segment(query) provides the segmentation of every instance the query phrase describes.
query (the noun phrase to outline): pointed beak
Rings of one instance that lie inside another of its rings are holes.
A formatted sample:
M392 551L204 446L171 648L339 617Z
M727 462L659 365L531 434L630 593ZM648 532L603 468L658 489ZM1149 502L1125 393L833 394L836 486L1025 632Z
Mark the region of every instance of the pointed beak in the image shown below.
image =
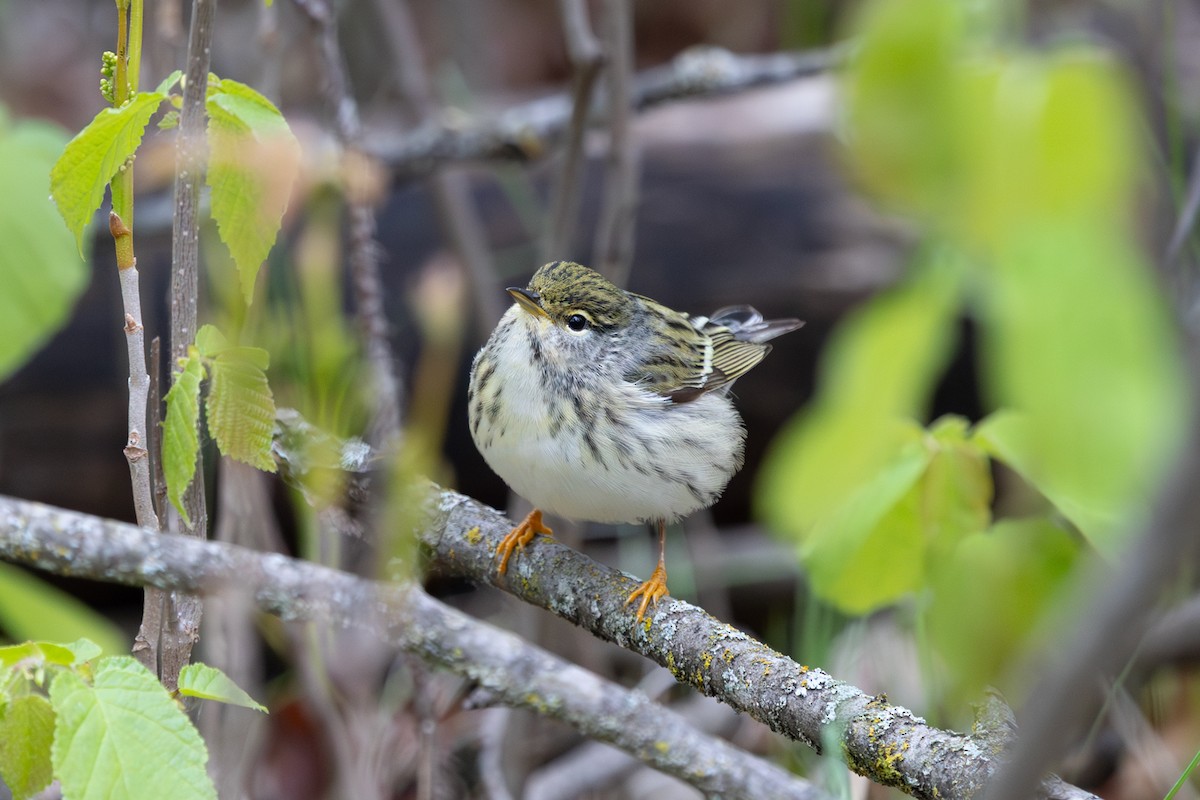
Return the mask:
M525 288L513 287L508 287L506 290L521 307L526 311L535 316L548 317L541 305L541 299L538 293Z

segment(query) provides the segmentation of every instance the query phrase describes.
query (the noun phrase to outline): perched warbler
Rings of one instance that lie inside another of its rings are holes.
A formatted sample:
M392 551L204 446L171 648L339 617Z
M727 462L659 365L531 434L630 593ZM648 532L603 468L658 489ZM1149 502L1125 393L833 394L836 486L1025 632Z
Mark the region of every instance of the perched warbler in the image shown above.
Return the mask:
M728 393L735 380L761 361L771 347L765 342L804 324L795 318L767 321L750 305L724 307L710 316L690 316L620 288L592 270L572 262L556 261L539 268L527 287L506 289L516 302L504 315L473 363L468 396L470 433L489 466L536 508L498 545L499 573L504 574L515 549L523 549L536 535L552 533L542 521L542 510L567 518L606 523L646 522L658 527L660 552L653 575L627 598L626 605L641 597L637 618L641 621L649 604L666 595L665 524L714 503L743 462L745 429Z

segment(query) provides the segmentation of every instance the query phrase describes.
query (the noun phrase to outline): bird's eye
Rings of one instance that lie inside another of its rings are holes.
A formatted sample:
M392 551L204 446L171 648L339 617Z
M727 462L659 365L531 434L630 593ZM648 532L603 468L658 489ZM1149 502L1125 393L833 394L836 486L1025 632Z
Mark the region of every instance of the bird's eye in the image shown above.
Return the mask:
M569 329L575 332L581 332L587 328L588 324L587 318L581 314L573 314L567 318L567 325Z

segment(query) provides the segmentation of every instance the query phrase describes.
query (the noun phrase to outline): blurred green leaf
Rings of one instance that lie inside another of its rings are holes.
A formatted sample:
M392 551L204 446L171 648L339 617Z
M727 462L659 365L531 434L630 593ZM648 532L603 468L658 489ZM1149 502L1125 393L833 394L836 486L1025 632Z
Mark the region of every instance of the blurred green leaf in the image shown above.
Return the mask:
M200 354L194 349L178 374L165 399L167 408L163 426L163 467L169 498L187 525L191 524L182 502L183 495L194 476L199 448L199 435L198 431L200 386L205 374Z
M52 756L56 775L61 782L64 796L77 800L109 800L113 798L173 798L177 800L216 800L217 794L206 772L207 750L196 729L155 676L130 657L114 657L98 662L91 685L72 672L58 673L50 687L50 699L57 716Z
M1001 685L1006 669L1019 663L1047 611L1053 610L1055 600L1076 561L1080 548L1068 533L1043 519L1000 521L989 530L968 536L953 551L931 563L932 601L927 614L930 636L963 697L976 696L986 685Z
M1133 511L1145 504L1180 433L1187 401L1178 346L1148 269L1121 232L1112 226L1080 220L1026 226L1011 234L985 284L982 335L986 385L999 405L1020 412L1019 416L1002 417L983 427L980 434L995 454L1017 470L1074 521L1097 548L1111 556L1117 552Z
M275 464L271 451L275 417L275 403L264 370L269 358L264 349L237 346L224 351L210 363L211 383L206 406L208 426L222 454L265 471L275 472Z
M147 124L166 96L159 92L139 92L120 108L105 108L78 134L70 141L50 172L50 186L51 194L69 230L75 237L78 251L83 253L83 231L102 202L105 190L112 178L141 143Z
M299 166L300 148L282 115L272 103L252 88L228 79L213 82L207 103L210 156L207 179L211 192L212 213L221 239L227 246L237 266L245 302L251 302L258 271L275 242Z
M39 695L29 694L14 699L0 715L0 776L16 800L24 800L36 794L50 784L53 770L50 756L55 724L55 715L49 700Z
M0 300L0 380L15 370L63 324L90 276L87 265L80 261L70 233L63 228L53 202L48 197L50 170L67 139L64 131L49 124L32 122L11 123L6 116L0 115L0 196Z
M904 421L923 414L934 384L952 350L960 277L954 265L930 258L900 286L876 298L846 319L832 336L821 364L818 395L812 406L795 417L777 437L759 475L758 508L776 531L798 537L839 509L855 491L896 460L897 454L913 440L915 427Z
M85 645L77 641L75 645L53 645L49 642L73 641L86 638L98 644L103 651L112 654L127 652L128 646L126 638L115 624L74 597L16 566L0 563L0 626L11 639L22 640L44 641L46 648L58 648L66 651L65 662L53 654L44 656L53 663L76 663L74 652L68 648Z
M205 664L192 663L185 666L180 672L178 686L180 694L244 707L265 713L268 709L256 701L221 670Z

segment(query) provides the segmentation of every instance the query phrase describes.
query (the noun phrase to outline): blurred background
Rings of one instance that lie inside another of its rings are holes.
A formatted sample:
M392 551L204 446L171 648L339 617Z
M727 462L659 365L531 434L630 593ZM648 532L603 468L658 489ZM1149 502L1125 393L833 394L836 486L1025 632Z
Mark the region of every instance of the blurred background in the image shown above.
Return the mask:
M535 132L548 99L569 105L587 70L565 14L575 4L548 0L346 0L335 5L345 77L361 121L353 158L342 157L316 27L292 1L224 0L218 7L211 70L257 88L279 106L302 145L300 172L277 245L259 277L256 305L246 311L214 229L205 231L201 316L271 351L275 399L339 436L364 435L368 419L344 224L347 201L371 207L395 366L402 380L407 433L433 445L421 471L496 508L524 511L477 453L466 430L465 394L470 360L508 303L502 287L522 284L546 260L569 259L597 266L638 292L694 314L748 302L770 317L800 316L807 326L778 340L765 363L738 382L735 394L749 431L746 465L717 505L670 530L671 592L793 656L948 726L969 727L970 717L934 688L904 602L856 616L811 593L792 540L769 530L755 511L755 476L777 433L813 398L825 344L845 316L901 280L924 238L919 222L874 200L846 153L846 103L833 46L848 39L861 4L839 0L662 0L652 3L584 2L583 30L606 59L591 90L600 108L614 74L637 86L770 53L807 53L823 65L724 91L683 92L625 114L601 112L585 132L573 177L566 124L547 137ZM253 799L346 796L345 771L371 768L384 797L499 797L486 765L502 741L503 781L536 797L697 797L680 782L597 751L561 726L524 712L462 706L472 688L359 642L318 645L344 656L314 676L304 635L274 620L252 619L236 635L218 632L215 612L202 639L205 660L219 664L242 641L232 672L274 711L269 718L200 719L225 738L211 748L233 790ZM127 521L134 518L124 455L127 368L116 262L100 225L87 253L91 277L65 327L0 387L0 492ZM1168 263L1165 252L1187 198L1200 96L1200 3L1177 0L1049 0L982 15L1006 44L1036 53L1077 41L1097 46L1127 70L1141 126L1135 232L1184 318L1194 298L1190 250ZM74 134L105 106L97 87L101 51L114 48L117 18L110 0L0 0L0 101L11 118L49 120ZM1112 798L1162 797L1200 742L1193 664L1178 654L1150 667L1152 694L1131 693L1062 769L1065 778ZM682 709L696 724L835 786L836 766L672 682L662 670L497 592L433 577L432 593ZM166 335L175 132L151 127L136 160L137 255L148 336ZM223 463L207 442L210 500L219 508L236 482L254 484L258 546L314 555L322 526L286 482ZM974 320L963 315L930 394L924 420L954 413L973 423L984 416ZM636 526L562 526L562 537L609 565L645 578L654 566L654 539ZM142 83L149 88L185 62L187 3L147 3ZM418 152L422 131L461 130L498 118L531 136L449 159ZM54 580L133 635L140 611L140 591ZM367 768L330 741L340 736L378 748L379 762ZM585 785L561 781L575 762L609 764ZM893 791L842 778L850 796L882 796ZM426 768L438 775L432 796L417 777Z

